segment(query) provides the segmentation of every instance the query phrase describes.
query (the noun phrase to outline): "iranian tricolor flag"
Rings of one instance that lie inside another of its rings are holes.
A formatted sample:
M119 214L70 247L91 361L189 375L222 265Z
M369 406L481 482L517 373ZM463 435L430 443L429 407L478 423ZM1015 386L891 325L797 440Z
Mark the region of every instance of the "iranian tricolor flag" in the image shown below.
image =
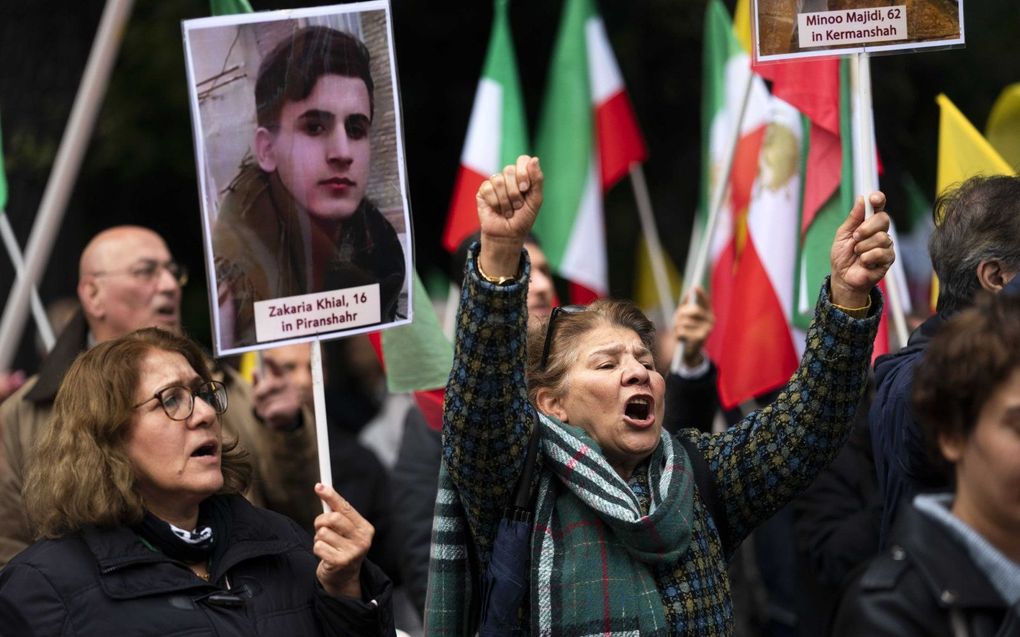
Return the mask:
M770 96L761 79L751 76L747 107L740 128L728 189L718 227L713 238L710 290L717 323L706 347L719 369L719 396L724 407L730 408L785 383L797 367L797 353L790 327L801 190L800 173L803 161L803 127L800 115L786 101ZM751 74L750 55L739 45L728 13L719 0L713 0L707 7L704 63L703 106L703 165L702 210L707 210L715 178L720 172L739 114L740 103Z
M545 176L543 212L538 218L534 229L554 271L571 283L571 301L586 303L609 292L602 196L627 173L632 163L646 160L647 151L602 21L592 0L567 0L553 54L548 83L536 140L536 148Z
M489 176L500 171L528 149L526 124L513 45L509 28L508 0L494 0L494 19L482 76L479 83L461 157L461 163L443 236L443 245L450 252L455 251L461 242L479 228L475 196L479 186Z
M807 166L808 175L805 197L805 206L801 216L801 242L798 257L796 309L794 323L799 329L807 329L813 316L816 298L822 282L830 269L830 250L835 232L845 219L854 201L853 155L850 96L847 60L813 60L786 65L772 74L775 83L774 90L794 95L791 99L804 112L811 130L811 150L808 154L816 160ZM824 155L818 151L819 147L826 149Z
M859 192L855 178L853 116L853 102L849 78L851 59L807 60L761 67L762 74L773 81L773 94L783 96L802 112L811 135L805 174L804 204L800 222L801 235L797 266L795 327L806 330L814 313L814 306L821 283L829 273L831 244L837 228L843 223ZM877 356L890 351L890 303L885 303L872 355ZM900 305L907 313L911 308L903 261L897 259L886 278L895 278L898 285ZM880 285L884 295L888 293L885 279ZM871 181L877 185L878 179L875 173ZM895 228L890 228L890 234L895 238Z

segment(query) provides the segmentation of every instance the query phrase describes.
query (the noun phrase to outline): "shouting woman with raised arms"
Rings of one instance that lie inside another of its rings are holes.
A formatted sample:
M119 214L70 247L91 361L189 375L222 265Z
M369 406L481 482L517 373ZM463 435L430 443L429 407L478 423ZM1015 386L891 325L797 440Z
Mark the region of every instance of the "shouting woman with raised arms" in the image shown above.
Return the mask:
M865 221L863 200L858 201L833 241L830 276L822 287L801 365L774 403L754 413L726 433L711 435L683 429L673 438L663 431L664 380L654 367L654 325L628 302L601 300L585 307L562 308L527 336L525 303L530 264L522 247L542 204L543 176L536 158L523 157L483 183L477 197L482 236L468 258L458 321L455 362L446 393L444 429L444 470L438 499L426 622L429 635L469 635L477 629L478 614L506 604L486 586L471 586L489 566L497 527L523 473L530 436L538 435L537 468L531 490L530 565L525 574L527 591L516 622L525 633L548 635L730 635L734 628L726 561L745 536L809 484L836 453L850 431L851 418L863 390L882 300L875 287L894 259L882 194L870 195L877 214Z

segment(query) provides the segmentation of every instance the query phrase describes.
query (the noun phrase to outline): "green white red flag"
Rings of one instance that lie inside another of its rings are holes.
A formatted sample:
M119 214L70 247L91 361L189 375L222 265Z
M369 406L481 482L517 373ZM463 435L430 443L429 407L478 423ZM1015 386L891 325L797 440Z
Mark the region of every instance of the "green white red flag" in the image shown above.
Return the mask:
M801 240L798 258L797 299L794 323L799 329L806 329L810 322L818 289L830 269L829 255L833 236L846 217L857 195L854 155L853 102L849 78L851 60L801 60L793 63L761 67L773 83L773 94L785 94L804 115L810 130L810 136L803 209L801 215ZM876 357L890 351L889 331L891 303L885 303L873 352ZM901 308L908 313L911 307L903 261L897 259L886 278L896 278ZM884 280L880 285L883 294L889 293ZM873 183L878 183L877 174L872 177ZM895 240L895 227L889 229Z
M710 290L717 323L706 347L719 369L719 397L727 409L785 383L797 366L797 354L790 326L801 185L800 175L804 137L801 117L789 104L770 95L760 77L752 76L730 176L730 183L710 252L712 259ZM703 165L702 210L708 210L714 175L718 175L739 116L739 107L751 71L750 56L738 43L729 15L719 0L711 1L706 13L703 96Z
M453 253L465 238L479 229L475 197L480 184L491 175L498 172L528 150L526 123L513 44L509 27L508 0L495 0L494 5L494 20L482 75L478 86L461 157L461 162L443 235L443 246Z
M711 288L717 325L706 347L719 367L719 394L727 409L784 384L795 368L821 283L830 270L829 257L833 236L854 203L855 189L848 61L831 59L801 61L757 67L752 70L772 81L771 95L757 76L753 78L719 230L714 237ZM702 210L708 209L708 193L734 127L733 119L752 66L721 2L709 2L706 20L703 126L705 142ZM888 316L883 314L874 354L889 351ZM901 306L909 309L905 275L900 262L889 273L899 281ZM739 1L738 10L748 11L747 4Z
M604 193L627 174L632 163L645 161L647 150L641 134L602 20L592 0L567 0L555 46L535 145L546 177L543 212L538 218L534 230L554 271L571 283L571 301L586 302L608 293L608 273L602 200Z

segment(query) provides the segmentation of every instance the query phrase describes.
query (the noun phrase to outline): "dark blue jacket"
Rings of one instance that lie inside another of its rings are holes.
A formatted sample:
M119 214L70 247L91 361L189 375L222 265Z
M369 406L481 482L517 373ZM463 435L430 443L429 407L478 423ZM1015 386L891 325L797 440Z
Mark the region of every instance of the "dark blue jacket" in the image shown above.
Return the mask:
M945 316L937 314L927 320L912 333L906 347L895 353L882 356L875 361L876 392L868 414L879 489L883 500L883 511L880 529L880 546L885 546L901 502L911 500L918 492L935 489L945 489L949 484L948 478L932 463L919 426L911 407L911 393L915 369L921 362L928 344L940 326L947 320Z

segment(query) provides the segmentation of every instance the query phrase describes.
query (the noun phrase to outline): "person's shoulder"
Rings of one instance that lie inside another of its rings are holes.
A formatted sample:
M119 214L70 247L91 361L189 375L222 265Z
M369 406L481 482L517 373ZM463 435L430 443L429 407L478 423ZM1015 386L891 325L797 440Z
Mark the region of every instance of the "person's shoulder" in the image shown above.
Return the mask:
M77 573L82 574L93 571L95 558L79 534L75 533L57 538L38 540L16 555L3 569L4 573L20 571L25 572L36 572L52 582L59 581L68 581L69 577Z
M26 395L32 391L38 381L38 375L33 375L26 380L22 386L12 393L0 403L0 422L4 422L7 417L22 409L34 407L34 403L26 399Z
M28 454L39 432L38 424L49 419L52 405L48 403L39 403L32 400L29 396L38 381L38 376L32 376L16 391L0 404L0 448L11 463L13 458Z
M891 383L895 383L907 374L907 380L912 379L913 371L923 358L927 345L912 345L897 352L880 356L875 362L875 381L878 388L887 386Z
M397 239L397 234L396 229L390 220L372 201L365 199L360 210L361 213L360 217L365 224L368 233L373 239L377 241L382 237Z
M932 595L914 559L901 546L895 546L871 560L862 567L846 589L833 623L833 635L925 635L928 622L942 614L937 601Z
M224 499L231 509L233 521L230 537L234 540L275 540L303 547L309 543L309 534L290 518L277 512L253 505L241 495L216 496Z
M902 547L896 545L870 560L860 573L855 583L859 590L863 592L875 592L896 590L909 583L921 581L917 573L914 561Z
M244 217L250 209L252 202L269 188L269 180L267 174L254 162L244 162L233 179L227 187L218 212L218 219L227 218L235 221Z

